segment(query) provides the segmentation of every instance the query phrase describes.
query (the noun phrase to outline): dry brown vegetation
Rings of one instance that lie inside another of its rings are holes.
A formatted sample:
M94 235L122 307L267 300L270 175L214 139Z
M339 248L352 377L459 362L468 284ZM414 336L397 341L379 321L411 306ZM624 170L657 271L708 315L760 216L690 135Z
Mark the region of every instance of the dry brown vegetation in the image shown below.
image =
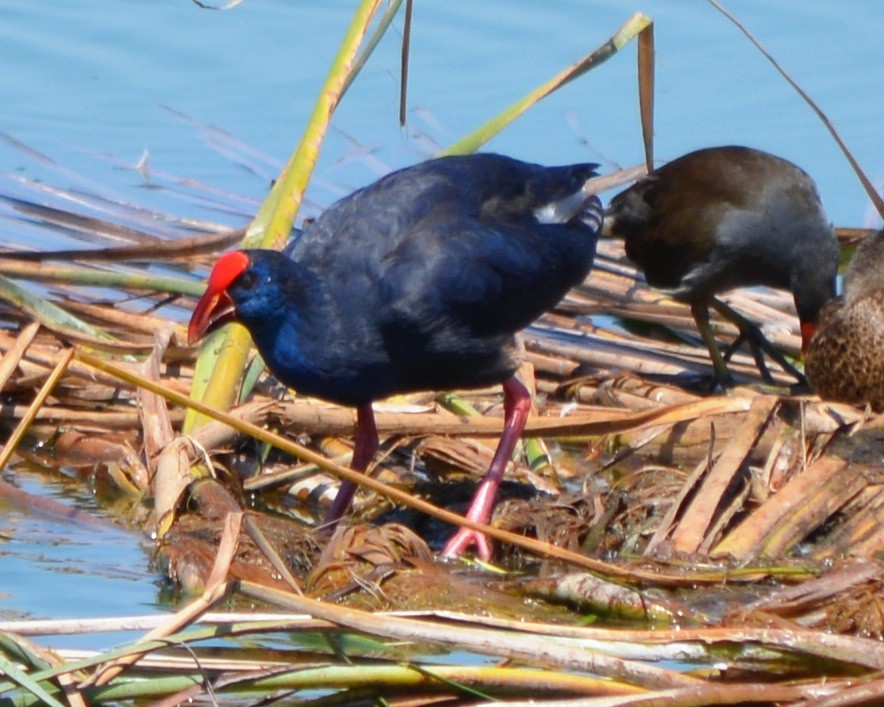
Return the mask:
M88 622L5 622L0 629L0 695L15 694L16 704L113 703L149 695L164 701L294 699L323 705L378 701L473 703L493 697L599 705L791 704L839 705L880 704L884 690L884 543L881 417L853 407L819 401L774 365L765 383L751 356L737 350L729 361L739 386L724 393L711 390L711 366L688 309L646 286L624 257L620 243L603 242L591 277L525 335L523 378L536 393L536 409L488 533L495 541L500 569L437 562L432 551L457 522L471 482L485 472L501 424L498 391L447 392L386 401L375 406L383 448L352 513L335 532L316 526L349 462L355 414L281 389L255 364L214 398L243 400L226 414L187 397L205 386L215 349L247 350L243 336L214 337L198 352L185 346L184 324L207 264L244 234L211 223L189 221L22 179L15 193L0 195L23 230L57 229L91 243L84 251L0 254L0 383L3 406L1 468L58 473L95 489L114 521L154 536L164 572L182 589L182 609L174 616ZM374 9L363 3L342 46L351 53L331 74L292 165L272 189L278 210L257 216L271 242L286 235L320 144ZM757 288L728 294L726 301L758 324L780 349L796 358L800 343L790 296ZM115 629L144 630L139 642L97 655L52 653L27 642L27 634ZM473 150L539 98L609 57L627 41L622 32L455 146ZM636 14L626 26L638 33L645 148L652 155L653 36L649 19ZM85 524L97 520L0 480L0 496ZM152 179L152 186L216 199L187 180ZM736 336L730 324L716 321L722 342Z
M500 423L497 391L419 396L378 404L378 428L385 442L373 475L383 483L362 495L357 511L335 535L310 527L334 492L335 476L314 464L275 450L264 460L262 446L222 422L210 421L185 438L177 436L185 410L144 388L154 381L174 399L190 391L195 351L182 345L188 298L123 286L115 297L88 287L52 284L49 299L112 339L73 331L70 324L24 306L4 305L1 335L6 450L16 443L15 428L32 417L16 455L47 470L64 465L98 488L121 523L161 534L159 549L168 575L192 591L215 587L219 599L237 587L243 595L365 632L355 609L426 611L444 623L481 622L488 635L475 646L462 626L457 644L424 626L421 645L454 645L524 661L532 647L494 651L493 630L510 632L516 619L523 638L550 633L641 645L647 655L675 655L687 640L700 664L718 654L708 646L743 646L726 670L706 668L707 683L689 679L690 690L769 688L763 700L798 700L833 691L840 679L884 669L884 598L881 557L884 538L880 419L866 411L791 392L794 379L772 367L777 385L763 385L751 356L737 351L730 362L742 385L725 393L709 393L711 369L687 308L648 288L623 257L621 244L603 241L592 277L524 336L524 379L533 381L538 406L527 432L547 445L525 444L532 466L519 459L493 525L501 562L513 571L501 575L435 563L425 540L435 543L450 531L417 512L389 514L384 494L457 506L469 495L461 481L484 473ZM300 442L336 464L347 463L354 413L286 392L263 377L232 416ZM790 298L785 293L757 290L732 293L726 300L755 319L783 350L795 356L800 346ZM169 244L168 270L180 272L203 266L236 237L221 230ZM0 272L37 279L95 272L95 253L67 253L61 274L46 264L3 258ZM648 688L687 689L678 674L585 665L572 656L552 660ZM129 234L130 243L114 251L114 267L138 274L147 248L156 263L167 243ZM243 512L241 529L220 579L217 575L218 549L226 518ZM820 671L834 678L825 691L814 683L786 688L765 671L773 664L785 675L809 680ZM584 611L600 615L606 624L656 628L578 629L574 622ZM22 214L56 228L70 221L60 212L48 218L21 204ZM401 629L381 621L378 635L399 639ZM760 641L775 657L758 658L745 652ZM723 321L718 332L725 341L734 334ZM291 593L293 589L324 601L321 605Z

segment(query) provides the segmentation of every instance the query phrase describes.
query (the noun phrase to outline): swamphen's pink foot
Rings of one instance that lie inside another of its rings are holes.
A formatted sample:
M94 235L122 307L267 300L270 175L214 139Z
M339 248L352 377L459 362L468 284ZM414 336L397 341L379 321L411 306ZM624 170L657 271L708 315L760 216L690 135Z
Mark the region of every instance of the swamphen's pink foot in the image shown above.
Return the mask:
M497 493L504 473L523 430L531 407L531 400L529 392L514 376L503 383L505 418L504 429L487 474L477 489L465 518L476 522L486 524L490 521ZM471 546L475 544L479 557L486 561L490 560L492 552L488 537L482 532L467 528L461 527L446 545L443 554L447 557L458 557Z

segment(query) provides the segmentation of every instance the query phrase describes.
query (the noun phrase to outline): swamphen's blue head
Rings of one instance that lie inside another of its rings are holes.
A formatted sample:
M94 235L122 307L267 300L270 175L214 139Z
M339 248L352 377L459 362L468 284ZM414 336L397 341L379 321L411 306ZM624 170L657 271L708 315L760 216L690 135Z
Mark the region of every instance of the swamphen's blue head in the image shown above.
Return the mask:
M248 328L256 340L263 338L259 335L269 327L275 330L287 319L293 320L304 309L308 315L312 308L303 306L310 300L320 299L311 296L309 289L315 278L307 271L282 253L271 250L239 250L224 254L216 263L210 275L206 290L195 308L189 325L188 340L191 345L207 334L232 321L240 322Z

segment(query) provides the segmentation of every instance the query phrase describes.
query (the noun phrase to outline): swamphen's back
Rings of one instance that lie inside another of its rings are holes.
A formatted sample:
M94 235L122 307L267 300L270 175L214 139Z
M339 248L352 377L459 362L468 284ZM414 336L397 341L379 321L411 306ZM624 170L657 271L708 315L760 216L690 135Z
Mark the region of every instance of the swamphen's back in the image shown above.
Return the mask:
M274 352L264 360L279 379L300 392L355 407L399 392L478 387L501 382L517 368L510 354L512 336L558 302L569 288L583 280L593 263L599 212L585 210L565 223L541 223L542 208L576 194L593 172L594 165L544 168L493 154L438 159L391 174L333 205L280 254L270 252L249 254L254 267L266 271L264 288L279 288L279 298L239 318L248 326L260 350ZM241 290L235 300L257 295Z

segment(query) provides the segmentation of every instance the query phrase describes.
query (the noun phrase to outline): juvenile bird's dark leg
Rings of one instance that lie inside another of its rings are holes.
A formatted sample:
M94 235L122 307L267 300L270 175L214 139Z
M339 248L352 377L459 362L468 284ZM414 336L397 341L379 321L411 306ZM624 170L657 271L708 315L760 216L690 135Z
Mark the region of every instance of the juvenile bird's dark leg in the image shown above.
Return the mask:
M789 362L780 350L768 341L757 325L744 317L725 303L713 297L710 303L721 315L738 327L740 334L733 347L735 347L744 340L748 342L753 351L758 369L765 381L774 382L764 363L763 356L758 352L764 352L787 372L795 377L801 383L806 383L805 376Z
M710 324L707 301L691 302L691 311L701 337L708 350L715 374L716 382L725 387L735 384L728 370L724 359L719 349Z
M379 442L372 406L370 403L357 408L357 425L354 450L350 468L363 474L377 451ZM324 525L333 526L340 519L350 506L358 484L345 480L341 484L338 492L325 518Z
M477 489L465 518L487 524L491 517L497 492L504 473L523 430L531 407L530 394L523 384L513 376L503 383L505 420L503 431L497 448L487 473ZM492 554L489 540L483 533L465 528L460 528L446 545L443 554L448 557L458 556L475 543L479 556L484 560L489 560Z
M744 342L748 343L756 365L764 381L769 384L773 384L775 382L764 360L764 353L757 343L748 334L748 332L741 330L736 338L731 343L724 347L723 358L726 363L729 363L734 353L741 347Z

